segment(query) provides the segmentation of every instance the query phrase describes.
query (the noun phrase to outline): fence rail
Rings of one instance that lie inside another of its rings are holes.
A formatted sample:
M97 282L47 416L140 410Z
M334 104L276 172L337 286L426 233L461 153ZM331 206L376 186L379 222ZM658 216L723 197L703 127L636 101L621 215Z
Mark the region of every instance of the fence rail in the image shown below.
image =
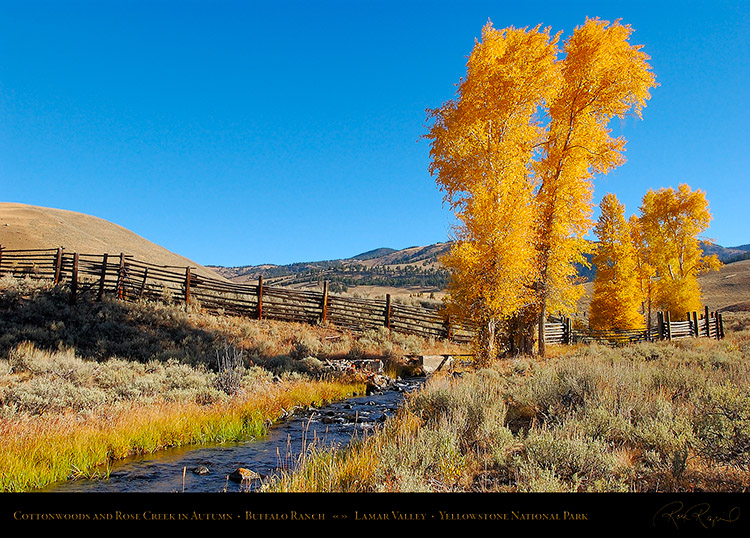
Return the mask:
M572 342L594 342L607 343L616 345L636 342L666 340L670 341L685 338L701 338L724 339L724 329L722 313L709 311L706 306L700 316L697 312L687 313L684 320L672 321L670 312L657 312L655 325L642 330L572 330Z
M263 319L308 323L328 322L339 327L357 330L387 328L395 332L467 343L473 339L474 330L470 323L460 323L445 317L438 309L397 303L387 294L384 299L366 299L329 294L326 281L321 292L266 286L261 276L257 284L238 284L195 273L194 268L157 265L138 260L123 253L117 255L72 253L59 249L13 250L0 248L0 276L26 277L52 280L56 283L66 283L70 290L70 302L74 303L82 297L100 300L107 294L126 301L143 299L196 304L207 311ZM669 313L658 312L656 325L646 330L621 330L599 331L574 329L570 318L550 318L545 325L545 344L571 344L581 342L598 342L616 345L645 341L703 337L719 339L724 337L723 321L720 313L710 312L707 307L700 317L696 312L688 313L685 320L672 321Z
M196 273L194 268L156 265L136 259L123 253L118 255L70 253L62 249L12 250L0 248L0 276L10 275L17 278L37 278L67 284L70 290L70 302L74 303L82 298L102 300L105 295L124 300L146 299L178 303L197 304L206 311L264 319L308 323L328 322L334 325L354 330L376 329L386 327L395 332L468 343L474 334L470 325L452 322L443 316L438 309L421 306L409 306L392 301L389 294L383 299L365 299L329 294L327 283L323 283L323 291L313 291L267 286L260 277L258 284L236 284Z

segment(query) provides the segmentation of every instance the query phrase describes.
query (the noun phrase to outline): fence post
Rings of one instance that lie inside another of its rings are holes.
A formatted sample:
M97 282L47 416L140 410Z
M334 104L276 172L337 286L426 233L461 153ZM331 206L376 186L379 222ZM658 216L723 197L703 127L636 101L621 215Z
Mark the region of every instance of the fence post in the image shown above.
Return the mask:
M717 313L718 325L718 335L719 339L724 339L724 334L723 317L721 313Z
M0 247L0 270L2 266L2 253L4 248L1 244Z
M108 255L106 252L102 257L102 267L101 271L99 287L97 299L99 301L103 300L104 289L108 262Z
M259 320L262 319L263 301L263 279L262 275L259 276L258 293L258 311L257 315Z
M572 322L570 317L565 318L565 343L568 345L572 344L573 340L572 335Z
M710 338L710 325L709 314L709 310L708 306L704 306L704 310L705 328L707 337Z
M713 312L714 328L716 331L716 339L721 341L721 337L719 335L719 313L717 312Z
M672 340L671 321L671 315L669 311L667 311L666 314L665 326L666 326L667 338L670 342Z
M54 283L57 285L60 281L61 272L62 264L62 259L63 249L58 247L55 257Z
M692 320L694 330L693 335L694 338L699 338L700 334L699 335L699 330L697 312L693 311L695 312L692 313L693 321Z
M324 281L323 286L322 305L321 322L324 323L327 321L327 314L328 292L328 281Z
M185 285L185 303L188 304L190 303L190 296L191 274L191 268L187 266L186 270Z
M71 289L70 304L75 304L77 300L78 274L79 253L75 252L73 256L72 279L71 285Z
M120 253L120 263L118 272L117 285L117 299L123 299L124 295L124 291L123 289L124 285L125 269L125 260L124 253Z
M145 291L146 281L148 277L148 267L146 267L144 271L144 274L141 286L139 292L139 298L142 298L144 291Z
M385 327L389 329L391 328L391 296L390 294L386 294L386 298L385 319Z
M657 311L657 326L658 340L663 340L663 312L659 311L658 313Z

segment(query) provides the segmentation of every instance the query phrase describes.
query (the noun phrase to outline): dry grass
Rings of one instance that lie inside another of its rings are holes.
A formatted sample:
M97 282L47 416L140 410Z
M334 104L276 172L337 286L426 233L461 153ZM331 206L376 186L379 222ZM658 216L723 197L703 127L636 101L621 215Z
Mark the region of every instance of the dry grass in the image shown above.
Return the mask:
M0 451L4 459L0 491L24 491L70 477L106 474L108 462L135 453L152 452L166 447L209 442L222 442L262 435L270 422L299 406L317 405L365 391L364 377L325 368L327 361L373 355L387 358L396 370L403 354L420 352L450 352L454 345L394 334L384 330L357 334L327 326L314 326L209 315L180 306L107 300L69 305L66 291L47 282L0 279Z
M122 400L114 404L100 403L75 410L31 414L17 408L0 420L0 451L3 455L3 470L0 480L0 491L24 491L41 487L53 482L81 476L89 477L107 473L109 462L135 454L151 453L166 448L193 444L230 442L264 435L269 424L296 407L314 405L347 397L364 390L362 385L292 379L277 383L267 380L256 379L238 395L206 403L188 393L179 398L157 398L147 403L136 399Z
M307 457L300 473L283 477L268 486L271 491L390 491L613 492L678 491L746 491L750 483L750 316L739 316L729 321L733 333L724 341L689 340L673 343L642 344L616 349L598 346L559 348L557 355L542 361L531 358L502 361L478 371L432 378L423 391L410 397L399 415L376 435L340 452L318 451Z

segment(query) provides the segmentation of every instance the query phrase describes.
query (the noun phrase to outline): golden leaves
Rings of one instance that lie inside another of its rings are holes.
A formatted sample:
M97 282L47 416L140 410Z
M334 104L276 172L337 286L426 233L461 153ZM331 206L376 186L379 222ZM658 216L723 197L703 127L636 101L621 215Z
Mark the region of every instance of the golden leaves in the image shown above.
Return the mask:
M641 304L636 254L629 222L625 219L623 207L614 194L606 194L600 204L601 214L594 231L599 241L593 261L597 269L590 309L590 326L595 329L640 329L644 327L644 318L639 312Z
M655 299L658 307L677 313L699 310L701 306L700 291L696 276L702 272L717 269L721 264L715 256L704 256L698 237L709 226L711 216L704 191L692 191L687 184L680 184L677 190L670 188L661 188L656 191L650 190L643 197L639 218L641 255L648 263L651 278L655 279Z
M611 118L631 112L639 116L655 80L644 52L628 43L631 27L590 18L560 48L559 34L552 36L548 27L497 30L487 23L468 60L466 77L461 81L456 98L427 113L433 123L424 137L431 141L431 173L460 221L457 242L444 262L453 272L450 307L479 322L517 316L521 310L534 310L543 318L548 306L571 308L581 292L575 285L575 263L584 263L587 244L584 237L592 227L593 174L605 172L623 163L624 139L611 137L607 125Z

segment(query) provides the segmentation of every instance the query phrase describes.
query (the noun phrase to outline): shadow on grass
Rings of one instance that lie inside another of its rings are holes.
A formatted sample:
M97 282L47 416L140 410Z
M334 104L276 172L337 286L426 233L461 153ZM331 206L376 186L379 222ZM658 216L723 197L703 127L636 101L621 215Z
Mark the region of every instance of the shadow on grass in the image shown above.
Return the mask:
M151 303L128 302L105 297L101 302L83 297L74 304L70 304L68 291L61 286L14 293L0 293L0 357L7 357L9 351L22 342L29 341L39 348L51 351L72 347L79 357L99 361L115 357L143 362L154 360L176 359L189 364L206 364L216 361L216 353L224 347L226 339L221 333L196 327L191 323L185 307Z

